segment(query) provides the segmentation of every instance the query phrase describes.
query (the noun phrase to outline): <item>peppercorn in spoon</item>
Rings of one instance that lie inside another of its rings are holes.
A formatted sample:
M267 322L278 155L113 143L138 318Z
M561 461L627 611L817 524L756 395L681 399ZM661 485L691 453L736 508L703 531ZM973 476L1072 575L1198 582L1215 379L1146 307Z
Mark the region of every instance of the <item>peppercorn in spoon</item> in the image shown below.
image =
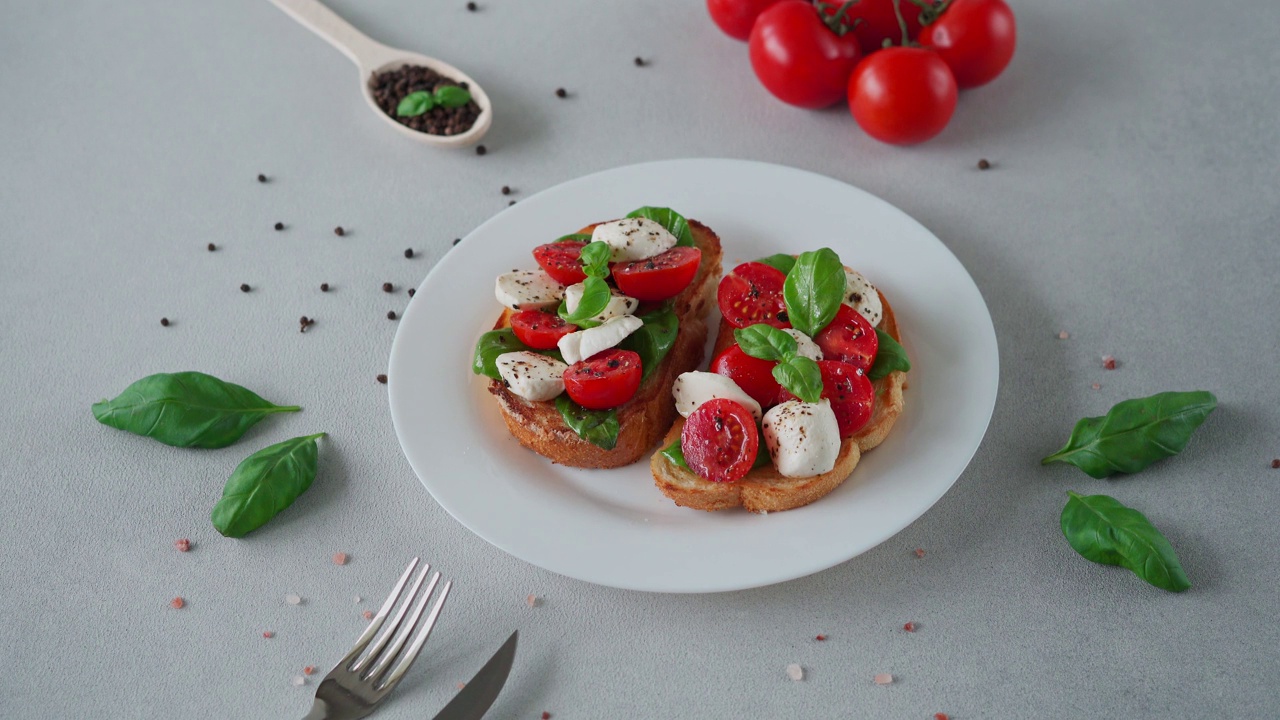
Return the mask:
M399 132L422 143L442 147L464 147L478 142L491 126L492 116L490 101L481 87L463 72L443 61L423 55L389 47L370 39L317 0L270 0L280 9L338 49L355 63L360 70L362 94L375 113ZM378 78L385 73L398 73L414 84L430 83L432 74L456 82L459 88L449 88L453 83L437 84L434 88L407 93L405 98L397 96L406 83L396 82L378 84ZM412 123L417 129L403 123Z

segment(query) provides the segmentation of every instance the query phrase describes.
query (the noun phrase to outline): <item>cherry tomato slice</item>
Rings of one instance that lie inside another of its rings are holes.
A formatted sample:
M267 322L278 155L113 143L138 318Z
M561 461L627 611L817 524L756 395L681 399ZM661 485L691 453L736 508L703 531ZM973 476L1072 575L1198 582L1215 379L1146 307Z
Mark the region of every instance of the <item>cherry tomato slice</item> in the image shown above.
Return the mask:
M527 309L512 314L509 319L512 330L519 340L530 348L541 350L555 348L560 338L577 330L577 326L567 322L554 312L541 309Z
M757 262L748 262L740 265L721 280L718 289L718 302L723 318L735 328L744 328L757 323L763 323L779 328L790 328L783 296L783 286L786 276L779 269Z
M849 306L841 304L835 317L814 339L822 351L824 359L847 363L865 372L869 370L874 362L878 349L878 336L873 326L858 312Z
M581 282L587 277L582 269L580 258L581 250L588 243L580 241L566 241L541 245L533 249L533 256L540 266L554 279L561 284L569 285Z
M599 410L614 408L627 402L634 396L640 386L642 371L640 356L635 352L613 348L599 353L568 367L563 375L566 391L572 400L585 408Z
M820 396L829 400L839 426L841 438L849 438L863 428L871 418L874 407L874 389L871 382L862 371L849 364L830 360L818 361L824 388ZM798 399L783 387L779 395L779 402Z
M749 356L736 343L726 349L711 362L710 370L730 378L745 392L759 403L765 409L777 403L781 386L773 377L772 370L778 363Z
M734 482L744 477L754 464L759 444L759 434L752 413L741 404L724 398L717 398L702 404L688 417L682 431L681 446L684 457L690 469L703 478L715 482Z
M700 264L701 250L691 247L676 247L651 258L613 265L612 273L619 290L625 294L643 301L660 301L676 296L690 284L696 275Z

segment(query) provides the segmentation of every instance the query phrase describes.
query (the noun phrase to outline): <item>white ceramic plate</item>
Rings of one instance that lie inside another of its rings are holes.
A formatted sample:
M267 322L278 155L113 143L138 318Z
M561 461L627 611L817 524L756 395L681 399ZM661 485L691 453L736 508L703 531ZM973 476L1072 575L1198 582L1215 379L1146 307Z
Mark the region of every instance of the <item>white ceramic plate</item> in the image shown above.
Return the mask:
M613 587L662 592L715 592L757 587L804 576L846 561L883 542L918 518L952 486L979 447L993 410L998 384L997 344L991 318L977 287L962 265L934 235L900 210L861 190L826 177L783 166L736 160L688 159L622 167L573 180L521 201L477 228L441 260L418 289L401 322L392 349L389 368L390 409L400 444L421 482L440 505L470 530L507 553L559 574ZM740 262L779 252L795 253L827 245L881 288L893 305L912 364L905 410L885 443L862 458L851 478L830 495L807 507L761 516L739 510L711 513L678 508L655 488L646 461L615 470L581 470L555 465L519 445L507 432L482 377L471 374L472 346L501 310L493 296L494 277L515 267L534 267L531 248L592 222L619 217L642 205L668 206L715 229L723 241L726 272Z

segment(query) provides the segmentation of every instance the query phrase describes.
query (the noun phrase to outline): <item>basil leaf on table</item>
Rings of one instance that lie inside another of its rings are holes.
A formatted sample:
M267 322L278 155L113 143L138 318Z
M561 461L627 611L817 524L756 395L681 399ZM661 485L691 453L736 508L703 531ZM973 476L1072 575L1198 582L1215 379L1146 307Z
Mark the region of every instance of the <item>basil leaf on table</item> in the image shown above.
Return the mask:
M251 455L239 464L226 483L222 496L211 512L212 525L225 537L239 538L260 527L291 504L310 487L316 475L317 459L317 439L326 434L319 434L297 437L267 447Z
M679 320L675 312L669 308L664 308L639 317L644 322L643 326L624 339L618 346L621 349L634 351L640 356L642 369L642 383L648 380L651 375L658 370L663 360L675 343L679 328Z
M567 425L583 439L605 450L611 450L616 446L617 438L620 428L616 410L589 410L572 401L567 394L562 393L556 400L556 407Z
M602 240L588 243L580 252L580 259L584 273L588 276L603 279L609 275L609 264L612 254L612 248Z
M734 338L744 353L752 357L769 361L781 361L797 352L798 346L796 339L786 332L763 323L759 323L743 328L734 330Z
M791 356L773 368L772 375L783 387L806 403L816 403L820 400L823 387L820 369L816 362L806 357L796 356Z
M1041 463L1066 462L1076 466L1093 478L1104 478L1116 473L1135 473L1161 459L1177 454L1185 448L1192 434L1216 407L1217 401L1213 394L1205 391L1165 392L1147 397L1122 401L1111 408L1105 416L1082 419L1077 423L1067 444L1059 451L1043 459Z
M592 240L592 235L587 233L572 233L560 237L555 240L556 243L563 242L578 241L590 243Z
M446 85L437 88L434 93L433 99L435 103L446 108L456 108L464 106L471 100L471 95L468 90L457 86L450 86Z
M1171 545L1143 514L1106 495L1083 496L1068 491L1069 499L1061 514L1061 528L1068 542L1077 553L1095 563L1124 567L1155 587L1174 592L1182 592L1191 586Z
M416 91L405 96L400 102L397 107L396 114L399 117L414 117L422 115L433 108L436 103L431 93L424 91Z
M789 273L796 263L796 258L788 254L780 253L756 260L756 262L768 265L777 269L785 274Z
M485 332L477 342L473 360L473 372L498 380L502 379L496 368L496 359L502 354L527 350L563 361L563 357L557 349L535 350L522 343L515 335L511 327Z
M188 372L154 374L136 381L115 398L93 404L92 411L97 420L103 424L176 447L222 448L233 444L252 426L270 414L300 411L299 406L279 406L265 400L246 388L200 372Z
M558 313L566 322L584 327L588 327L595 324L591 319L604 311L612 297L611 289L601 277L589 276L583 281L583 293L579 303L573 312L568 312L566 303L562 302Z
M876 333L878 337L878 349L876 357L871 367L867 373L867 377L872 380L883 378L895 371L908 372L911 368L905 349L891 335L877 328Z
M643 217L659 223L675 236L677 240L677 246L694 247L695 243L692 231L686 219L680 214L669 208L646 206L629 213L626 217L630 218Z
M783 294L790 322L794 328L813 338L834 319L843 298L846 282L843 264L835 252L827 247L816 251L801 253L784 281Z

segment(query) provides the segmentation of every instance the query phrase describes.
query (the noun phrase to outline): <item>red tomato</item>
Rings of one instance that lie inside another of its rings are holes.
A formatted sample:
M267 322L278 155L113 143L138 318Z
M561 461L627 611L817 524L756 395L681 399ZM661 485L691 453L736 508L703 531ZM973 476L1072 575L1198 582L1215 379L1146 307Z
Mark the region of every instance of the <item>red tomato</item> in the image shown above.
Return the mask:
M746 393L766 408L776 404L781 387L772 374L772 370L778 363L749 356L735 343L725 350L713 360L710 367L711 371L725 376L731 379Z
M814 6L802 0L786 0L770 7L761 14L752 30L749 42L749 55L755 73L765 88L782 101L804 108L822 108L834 104L843 97L849 76L860 56L857 40L853 33L839 35L829 27Z
M870 381L862 371L849 364L830 360L818 361L824 388L820 396L829 400L837 420L842 438L851 437L864 427L871 418L874 407L874 389ZM779 402L798 399L783 387L779 395Z
M878 337L872 325L859 313L847 305L841 304L833 321L815 336L814 340L822 351L824 359L847 363L865 372L871 368L878 350Z
M776 268L757 262L748 262L740 265L721 280L718 289L718 304L724 319L737 329L759 323L763 323L780 328L790 327L786 313L783 290L786 275Z
M728 35L739 40L746 41L749 37L753 26L758 16L766 9L781 0L707 0L707 8L714 22Z
M612 273L619 290L625 294L643 301L660 301L676 296L689 285L697 274L701 258L701 250L691 247L675 247L650 259L618 264L613 267Z
M847 26L852 25L852 32L857 38L863 57L882 49L886 39L895 45L902 45L902 33L894 8L894 0L860 0L849 8L845 15L844 21ZM921 9L908 0L898 0L904 22L907 27L909 40L915 40L920 33L922 26L919 18ZM825 12L833 17L843 3L838 0L826 6Z
M585 408L599 410L609 409L623 404L633 397L640 385L642 373L640 356L635 352L613 348L597 354L568 367L563 374L566 391L572 400Z
M581 250L588 243L580 241L567 241L540 245L533 250L534 258L543 269L554 279L561 284L570 285L584 281L586 276L582 268L580 258Z
M744 477L753 465L758 449L759 435L752 413L742 404L719 397L702 404L688 417L682 431L681 446L686 463L699 476L713 482L734 482Z
M991 81L1005 69L1014 54L1016 42L1016 27L1013 13L1004 0L954 0L936 21L924 30L919 39L923 44L934 49L950 68L959 88L977 87Z
M577 330L577 326L566 322L555 312L539 309L527 309L512 314L509 319L512 330L519 340L530 348L541 350L555 348L560 338Z
M946 63L933 51L911 47L892 47L873 54L859 64L850 78L848 86L848 101L852 115L868 134L883 142L902 145L918 143L930 139L943 130L953 114L957 99L956 81Z

